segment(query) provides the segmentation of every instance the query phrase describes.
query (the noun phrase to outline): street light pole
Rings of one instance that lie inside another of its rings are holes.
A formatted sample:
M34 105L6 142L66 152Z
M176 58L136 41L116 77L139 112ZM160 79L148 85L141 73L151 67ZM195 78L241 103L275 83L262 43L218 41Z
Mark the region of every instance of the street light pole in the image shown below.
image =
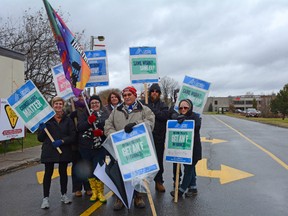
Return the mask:
M91 36L90 41L90 50L93 50L94 44L94 39L97 39L99 41L104 41L105 39L105 37L103 36Z
M91 36L90 39L90 50L94 51L93 50L94 46L94 39L96 39L101 42L105 40L105 37L103 36ZM94 90L94 94L96 94L96 87L94 87L93 90ZM89 90L89 96L90 94L90 88Z

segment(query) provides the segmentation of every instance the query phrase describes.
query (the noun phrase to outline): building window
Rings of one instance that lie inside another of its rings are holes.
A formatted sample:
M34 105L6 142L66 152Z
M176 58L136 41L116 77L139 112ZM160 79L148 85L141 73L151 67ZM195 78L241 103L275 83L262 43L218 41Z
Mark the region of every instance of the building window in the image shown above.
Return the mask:
M214 102L214 105L218 105L218 101L216 99Z

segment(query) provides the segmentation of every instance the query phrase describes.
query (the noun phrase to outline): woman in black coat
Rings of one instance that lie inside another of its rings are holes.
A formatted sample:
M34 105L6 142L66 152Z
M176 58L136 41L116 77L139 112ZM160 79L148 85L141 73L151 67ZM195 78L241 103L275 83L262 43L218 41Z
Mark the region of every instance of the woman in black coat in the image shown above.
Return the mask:
M193 110L193 104L191 100L187 99L184 99L179 102L179 109L178 113L174 112L171 116L172 119L177 119L178 123L182 124L184 120L193 120L195 121L194 132L194 140L192 160L193 160L191 165L187 164L184 164L184 177L178 191L179 196L181 197L186 191L188 187L188 190L185 196L191 196L197 194L196 179L196 172L195 167L198 161L202 159L202 149L200 137L201 120L198 114L194 113ZM174 197L176 191L172 191L170 194ZM175 164L173 168L174 174L175 177Z
M77 126L78 131L79 149L81 155L84 160L91 166L89 176L88 178L92 192L92 197L91 195L90 201L95 202L98 198L100 202L105 203L106 199L104 195L104 184L98 179L94 176L93 172L97 165L98 164L103 165L105 160L106 155L108 154L106 150L102 145L106 138L103 132L104 128L105 122L109 115L108 111L103 107L100 97L97 95L91 95L89 103L89 107L92 115L88 115L88 111L83 113L79 118Z
M41 163L44 163L45 167L45 172L44 176L43 185L44 198L42 202L41 209L47 209L50 207L49 202L49 197L51 182L52 175L54 170L54 164L57 163L59 164L59 170L61 190L61 201L66 204L72 203L66 194L67 192L68 177L67 172L67 168L68 164L72 159L72 149L71 145L75 138L75 127L72 120L68 117L66 115L63 110L64 104L64 100L59 97L55 97L52 101L52 106L56 114L53 118L46 122L46 124L42 123L40 124L38 132L38 141L43 142L42 146L41 159ZM53 143L49 138L44 130L46 127L55 141ZM60 148L62 152L61 155L57 150L57 148Z

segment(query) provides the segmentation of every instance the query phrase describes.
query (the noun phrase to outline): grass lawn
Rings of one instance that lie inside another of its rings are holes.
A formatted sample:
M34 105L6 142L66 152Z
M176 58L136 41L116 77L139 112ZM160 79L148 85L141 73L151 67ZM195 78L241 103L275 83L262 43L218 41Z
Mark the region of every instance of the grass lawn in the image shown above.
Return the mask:
M27 148L39 145L41 145L41 144L37 139L37 133L28 133L27 131L26 135L27 136L23 138L23 148ZM21 143L21 139L16 139L18 140L6 141L8 142L8 146L7 147L6 152L18 150L21 150L22 146ZM4 153L4 146L3 142L1 142L0 147L0 153Z
M276 126L281 127L288 128L288 118L285 118L284 120L281 118L269 118L253 117L246 117L240 114L230 113L225 113L225 115L233 117L240 118L252 121L254 121L267 124Z

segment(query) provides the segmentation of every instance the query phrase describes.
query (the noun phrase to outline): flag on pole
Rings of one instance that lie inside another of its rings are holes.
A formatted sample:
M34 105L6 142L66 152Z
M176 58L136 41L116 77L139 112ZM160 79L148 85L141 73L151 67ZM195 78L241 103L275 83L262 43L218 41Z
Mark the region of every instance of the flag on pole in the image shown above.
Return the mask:
M72 32L68 28L61 18L51 6L47 0L43 0L45 7L50 23L56 42L65 74L66 79L70 82L74 94L77 96L80 94L85 87L90 77L90 73L91 73L87 58L83 50L76 40Z

